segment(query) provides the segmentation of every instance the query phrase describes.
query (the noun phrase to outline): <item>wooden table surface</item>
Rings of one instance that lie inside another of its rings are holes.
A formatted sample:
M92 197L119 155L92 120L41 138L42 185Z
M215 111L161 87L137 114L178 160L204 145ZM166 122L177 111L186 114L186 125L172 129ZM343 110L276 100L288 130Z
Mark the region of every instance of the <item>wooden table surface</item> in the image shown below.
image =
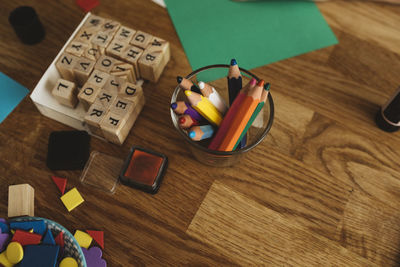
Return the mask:
M274 123L269 135L240 165L230 168L212 168L197 164L172 125L169 112L169 102L178 75L188 74L191 69L180 42L166 9L146 0L115 1L103 0L93 13L113 18L128 26L148 32L170 41L172 57L158 83L145 83L144 90L154 90L124 145L117 146L92 137L91 149L125 159L131 145L139 145L165 153L171 162L160 190L155 196L120 185L113 196L80 184L80 171L50 171L45 165L48 138L51 131L67 130L71 128L41 115L28 96L0 126L0 217L7 217L8 184L30 183L35 189L35 215L55 220L72 231L88 229L105 230L104 257L110 266L163 265L224 265L363 266L368 265L391 266L400 264L400 133L386 133L375 127L374 116L378 109L395 91L400 84L400 6L367 2L330 2L317 4L339 40L339 44L252 70L256 75L270 82L276 110ZM0 11L0 71L32 90L40 78L85 14L71 1L15 1L2 1ZM46 39L33 47L20 44L7 20L9 12L19 5L31 5L36 9L46 30ZM59 199L59 195L50 178L52 174L68 178L68 189L76 186L87 201L69 214Z

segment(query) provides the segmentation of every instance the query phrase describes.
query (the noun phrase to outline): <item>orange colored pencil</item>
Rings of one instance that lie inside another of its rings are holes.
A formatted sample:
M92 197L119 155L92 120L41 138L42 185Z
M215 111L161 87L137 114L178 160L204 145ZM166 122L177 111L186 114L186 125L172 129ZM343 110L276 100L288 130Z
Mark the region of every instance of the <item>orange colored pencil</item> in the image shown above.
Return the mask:
M255 87L257 83L256 79L252 78L250 81L246 86L242 88L224 117L220 126L217 131L216 135L213 138L208 148L212 150L218 150L218 148L221 144L236 114L244 100L248 92L249 91L254 87Z
M255 87L250 90L247 95L243 101L230 126L225 136L222 141L221 145L218 148L218 150L225 151L232 151L236 143L247 124L250 118L257 106L260 101L263 89L264 84L264 80L260 80Z

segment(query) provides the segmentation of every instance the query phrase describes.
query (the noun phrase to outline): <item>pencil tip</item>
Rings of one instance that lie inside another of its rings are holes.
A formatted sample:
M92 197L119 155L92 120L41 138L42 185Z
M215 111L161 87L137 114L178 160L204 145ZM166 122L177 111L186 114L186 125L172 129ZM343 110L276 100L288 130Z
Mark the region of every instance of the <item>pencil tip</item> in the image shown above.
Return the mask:
M171 107L174 111L177 107L177 103L176 102L171 104Z
M200 89L204 89L205 85L203 81L200 81L198 84L198 85Z
M196 135L197 134L193 131L190 131L189 134L188 134L191 139L193 139Z
M193 92L189 90L185 90L185 94L186 96L190 96L192 93Z
M264 86L264 90L269 91L270 89L270 83L266 83Z
M184 124L186 120L184 117L180 117L179 119L179 123L182 124Z
M180 83L182 83L180 82L184 79L180 76L177 76L177 82Z
M262 78L258 83L257 86L263 87L265 82Z
M237 65L237 63L236 59L231 59L231 61L230 65L232 66Z

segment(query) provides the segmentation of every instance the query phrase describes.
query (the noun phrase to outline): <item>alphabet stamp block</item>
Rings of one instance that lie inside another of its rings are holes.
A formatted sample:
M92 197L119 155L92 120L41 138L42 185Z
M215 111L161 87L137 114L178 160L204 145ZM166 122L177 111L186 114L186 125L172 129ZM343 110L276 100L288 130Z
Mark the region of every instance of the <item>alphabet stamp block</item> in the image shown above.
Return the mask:
M75 41L73 41L66 47L65 51L68 53L76 56L79 57L83 56L85 52L85 50L87 50L89 46L87 43Z
M108 73L98 70L95 69L89 77L87 81L87 82L101 88L104 86L108 79L110 75Z
M143 49L147 48L153 37L151 34L146 33L142 31L137 31L135 35L133 37L130 42L130 44L141 48Z
M73 71L74 67L78 60L78 57L75 56L67 53L63 53L60 57L56 64L56 67L62 78L66 79L67 80L74 81L74 73Z
M90 106L90 107L84 118L84 119L87 124L90 131L94 134L101 137L103 136L102 132L100 128L100 123L103 119L107 113L107 109L102 105L96 104L98 105L94 104Z
M94 103L94 105L98 105L103 106L105 110L108 110L110 106L114 101L117 96L118 96L118 92L117 91L113 91L107 90L102 89L98 94Z
M141 76L142 77L153 82L157 82L164 68L168 62L170 58L170 50L169 43L159 38L153 38L149 46L147 47L138 61L138 64Z
M112 33L104 32L97 32L91 40L91 43L92 47L98 49L99 53L103 55L105 54L105 50L112 40Z
M136 77L139 78L140 76L139 68L138 65L138 61L141 56L142 55L144 50L138 47L130 45L131 46L127 46L123 53L122 58L125 62L132 64L134 67Z
M84 27L86 28L82 28L77 34L74 39L74 41L84 43L90 44L91 40L93 39L95 35L98 30L96 27Z
M111 70L110 74L115 76L118 77L126 79L127 81L133 83L137 81L133 65L120 61L116 61L114 65L112 70Z
M122 78L112 75L110 75L106 83L103 87L103 89L107 91L114 92L118 93L123 86L124 86L127 81L126 79Z
M74 69L73 69L76 82L79 85L77 86L81 86L86 82L94 68L95 64L95 61L93 60L87 59L82 57L78 59L77 64L75 64Z
M77 88L74 82L62 79L58 79L58 80L55 86L52 91L52 94L59 103L66 106L73 108L75 108L76 104L78 103L77 94Z
M97 16L93 14L91 14L89 18L86 21L83 26L83 28L90 27L96 28L100 29L101 25L103 25L105 21L105 19L101 17Z
M143 95L143 90L141 86L131 83L127 82L121 88L119 92L119 96L126 99L130 101L135 101L134 99L138 96Z
M106 54L110 56L112 56L116 58L121 59L123 58L123 54L127 46L130 44L117 40L114 39L108 46L106 49Z
M91 84L87 82L82 87L78 95L78 98L79 100L83 105L86 110L88 110L93 103L94 103L96 98L98 94L101 90L101 88Z
M116 59L113 58L109 56L103 55L102 55L97 61L94 68L103 72L110 73L116 60Z
M116 32L117 32L121 25L119 22L111 20L107 20L101 25L100 30L100 31L109 34L107 35L112 35L110 36L112 40L112 38Z
M129 44L129 43L135 34L136 32L136 30L123 26L121 26L114 36L114 40L122 43Z
M93 60L95 60L96 61L101 55L100 51L96 48L89 46L84 52L83 56L88 59Z

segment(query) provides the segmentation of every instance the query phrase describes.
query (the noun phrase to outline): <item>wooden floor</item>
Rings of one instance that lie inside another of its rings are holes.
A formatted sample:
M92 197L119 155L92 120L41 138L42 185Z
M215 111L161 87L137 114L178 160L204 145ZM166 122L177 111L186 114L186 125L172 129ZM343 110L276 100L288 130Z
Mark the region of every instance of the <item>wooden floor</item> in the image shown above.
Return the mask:
M59 221L71 231L78 229L105 230L104 257L110 266L169 265L209 265L374 266L395 266L400 264L400 133L384 133L375 126L374 117L378 109L395 91L400 84L400 6L359 1L319 3L319 8L339 40L340 44L252 70L256 75L271 83L276 112L273 126L265 141L238 166L222 169L198 165L184 147L171 122L168 103L176 83L175 76L189 73L191 69L167 11L150 1L139 0L121 1L102 0L95 13L114 18L131 27L152 33L171 42L172 57L158 84L145 83L144 90L154 90L128 139L121 147L93 138L90 145L93 150L124 158L133 144L144 146L167 154L170 164L160 191L154 196L122 186L112 196L79 184L80 171L51 171L46 167L47 143L50 132L71 129L41 115L28 97L18 107L0 126L0 218L7 215L7 192L9 184L30 183L35 189L35 215ZM0 9L0 70L32 90L46 69L85 14L71 1L2 1ZM10 11L23 3L36 8L46 29L46 40L35 46L23 46L16 38L7 20ZM69 214L63 206L50 178L51 174L69 178L69 188L76 185L86 200L84 204Z

